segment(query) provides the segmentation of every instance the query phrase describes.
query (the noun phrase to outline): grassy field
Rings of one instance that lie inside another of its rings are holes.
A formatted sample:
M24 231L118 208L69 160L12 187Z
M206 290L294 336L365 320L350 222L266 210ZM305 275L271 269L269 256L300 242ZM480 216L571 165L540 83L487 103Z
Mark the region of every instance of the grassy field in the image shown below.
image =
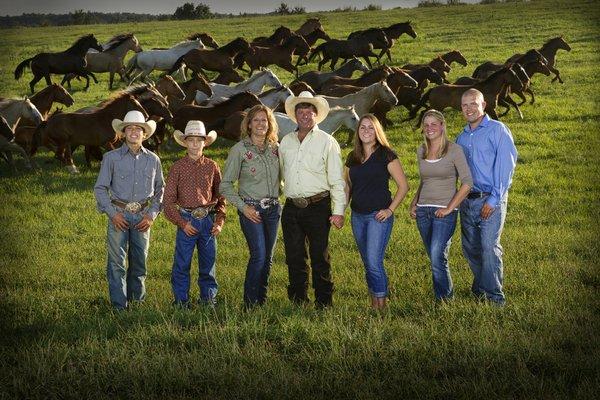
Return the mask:
M0 398L386 398L595 398L600 389L598 228L600 200L598 78L600 71L600 2L592 1L553 1L364 12L319 14L326 31L337 39L353 30L411 20L419 36L414 40L403 36L393 48L394 65L427 61L439 53L458 48L470 62L467 67L454 66L450 80L469 74L484 60L502 61L514 53L541 46L548 39L563 34L573 51L559 52L556 63L566 84L551 84L547 77L535 76L536 104L523 106L524 121L512 111L504 120L511 129L520 155L511 193L504 235L506 307L500 309L473 301L469 294L471 274L461 251L458 230L450 257L457 299L443 307L434 304L428 262L414 222L408 218L408 198L400 207L385 261L391 284L391 304L386 313L369 312L363 269L348 225L330 235L335 292L335 307L323 312L291 306L286 297L287 274L281 237L277 245L267 306L247 314L240 310L247 253L234 209L228 207L228 220L219 239L217 272L220 285L220 305L215 311L198 308L186 311L171 308L170 276L175 228L161 216L153 226L145 303L116 315L109 306L105 273L106 217L96 213L92 190L99 164L85 169L81 153L75 156L82 173L72 177L45 152L36 158L42 169L14 174L4 164L0 165L0 223L2 227L0 279ZM249 38L270 33L281 24L298 28L305 16L1 30L0 96L20 96L28 93L29 70L19 82L11 76L17 63L39 52L66 49L80 34L93 32L102 42L117 33L133 30L144 48L168 46L194 31L209 31L222 44L239 35ZM400 120L408 113L397 108L391 115L396 124L387 133L407 172L412 196L418 183L415 154L421 136ZM100 84L83 93L81 83L75 83L76 109L107 98L107 75L102 74ZM222 166L231 143L220 140L206 152ZM448 110L449 131L454 138L464 124L459 113ZM173 150L161 154L165 171L184 152ZM293 76L274 68L281 80L289 83Z

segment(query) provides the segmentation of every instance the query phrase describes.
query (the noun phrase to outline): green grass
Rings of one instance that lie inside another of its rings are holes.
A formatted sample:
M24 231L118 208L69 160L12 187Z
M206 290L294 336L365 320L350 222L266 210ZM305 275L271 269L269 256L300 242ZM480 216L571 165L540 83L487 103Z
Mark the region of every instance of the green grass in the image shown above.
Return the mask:
M92 189L99 167L85 168L80 153L75 158L83 173L72 177L45 152L36 158L42 170L13 174L5 164L0 165L0 225L2 229L0 277L0 393L2 398L343 398L524 398L593 398L600 388L598 234L597 224L600 217L598 80L600 3L593 1L537 1L492 5L320 14L324 27L333 38L345 37L352 30L410 20L420 36L415 40L403 36L393 48L394 65L429 61L435 54L458 48L470 62L467 67L454 66L450 80L469 74L484 60L502 61L514 53L541 46L547 39L562 34L574 50L558 52L557 65L566 84L551 84L547 77L534 77L537 103L523 107L524 121L511 112L504 120L514 135L519 154L503 237L507 306L501 309L474 302L469 295L471 274L460 250L458 229L450 258L457 300L441 307L434 304L428 262L414 222L408 218L406 199L399 211L386 257L391 290L390 310L380 315L369 312L364 272L348 225L330 235L336 306L324 312L290 306L286 296L287 275L281 237L277 245L267 307L246 314L240 310L247 253L235 211L228 206L228 220L219 239L217 272L220 285L220 307L215 311L196 308L188 312L171 308L170 278L175 228L161 216L152 229L146 302L121 315L109 308L105 272L106 217L96 213ZM240 35L248 38L268 34L279 25L298 27L306 15L242 19L18 29L2 30L0 76L3 96L27 95L30 71L18 82L11 77L16 64L38 52L64 50L82 33L94 32L102 42L118 32L133 31L144 48L168 46L194 31L209 31L222 44ZM396 123L387 133L405 168L413 194L418 182L415 154L421 136L399 121L408 113L396 108L390 115ZM87 93L74 81L76 108L92 104L109 96L105 74ZM222 166L231 143L220 140L206 152ZM463 119L456 111L447 111L452 138L462 129ZM184 152L172 150L161 154L165 171ZM281 80L291 82L292 75L274 68ZM192 286L192 296L197 299L198 289Z

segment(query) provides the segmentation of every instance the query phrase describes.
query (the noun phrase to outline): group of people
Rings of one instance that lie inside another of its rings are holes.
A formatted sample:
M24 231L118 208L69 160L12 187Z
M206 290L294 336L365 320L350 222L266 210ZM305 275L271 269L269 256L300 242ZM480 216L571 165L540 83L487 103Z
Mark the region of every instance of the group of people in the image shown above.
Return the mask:
M218 164L204 155L202 151L216 140L215 131L208 132L201 121L189 121L184 132L175 130L174 139L187 150L187 154L171 166L165 185L160 160L156 155L143 147L142 142L154 132L155 124L136 111L129 112L123 120L113 120L113 129L125 139L122 147L105 154L94 190L99 211L108 215L108 251L107 274L111 304L118 309L126 309L130 303L144 300L146 268L151 225L162 209L167 219L177 226L171 281L175 306L190 307L190 269L194 248L198 249L200 303L215 306L218 288L215 275L216 257L216 237L224 227L226 201L235 206L250 255L246 268L243 301L246 310L264 304L267 298L268 283L280 221L289 276L288 297L295 304L307 304L310 273L317 308L331 307L334 288L331 272L329 236L331 226L343 228L346 205L351 207L351 227L363 264L372 309L385 309L388 295L388 281L384 265L384 258L394 222L394 214L410 189L399 158L391 148L380 123L374 115L366 114L360 118L354 137L354 147L343 164L339 144L331 135L319 129L318 124L326 118L330 107L324 98L303 92L285 100L286 113L297 125L297 130L287 133L278 144L278 127L272 111L264 105L257 105L248 111L241 125L242 139L230 149L222 175ZM423 143L417 151L420 182L409 211L418 228L431 263L434 296L437 300L446 301L453 297L453 286L448 263L451 241L460 212L463 252L473 273L472 294L498 305L504 305L502 250L500 239L507 209L507 197L516 163L517 153L510 131L503 123L490 119L485 112L486 103L481 92L471 88L462 95L462 111L467 123L454 144L448 140L444 115L437 110L427 110L422 120ZM393 197L389 187L390 179L397 185ZM286 200L282 205L279 200L282 192Z

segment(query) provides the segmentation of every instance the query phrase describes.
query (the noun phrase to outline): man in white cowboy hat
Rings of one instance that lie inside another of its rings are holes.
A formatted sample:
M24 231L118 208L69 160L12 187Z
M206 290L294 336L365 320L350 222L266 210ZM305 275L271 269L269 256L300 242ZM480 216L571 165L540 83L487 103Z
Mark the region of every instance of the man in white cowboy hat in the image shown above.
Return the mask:
M155 132L156 124L153 120L147 121L140 111L129 111L122 120L114 119L111 124L118 136L125 139L121 147L106 153L103 158L98 178L94 187L98 210L109 215L107 246L108 250L107 273L110 299L113 306L120 310L126 309L130 301L142 301L145 297L146 264L149 246L150 228L160 211L164 188L164 182L161 163L157 155L142 146L142 142L150 137Z
M284 193L287 199L282 214L282 228L289 276L288 297L292 302L301 304L308 302L307 292L309 271L306 261L308 253L311 259L312 278L316 306L320 308L332 305L333 282L331 276L328 246L328 237L331 224L339 229L343 226L346 201L344 191L343 167L339 145L333 137L318 128L317 124L325 119L329 111L329 106L326 100L319 96L313 97L310 92L305 91L296 96L289 96L285 103L286 113L298 126L297 130L284 136L279 147L280 160L284 182ZM308 241L308 252L306 247Z
M175 305L189 308L190 270L194 249L198 247L199 281L200 293L199 303L211 306L215 305L218 286L215 275L216 247L216 236L221 232L225 219L225 199L217 192L221 181L221 173L217 163L203 155L203 149L213 143L217 136L215 131L206 132L203 122L196 120L189 120L184 131L174 130L174 138L179 144L187 149L187 155L174 163L169 172L166 185L164 200L165 217L178 227L177 232L171 282Z

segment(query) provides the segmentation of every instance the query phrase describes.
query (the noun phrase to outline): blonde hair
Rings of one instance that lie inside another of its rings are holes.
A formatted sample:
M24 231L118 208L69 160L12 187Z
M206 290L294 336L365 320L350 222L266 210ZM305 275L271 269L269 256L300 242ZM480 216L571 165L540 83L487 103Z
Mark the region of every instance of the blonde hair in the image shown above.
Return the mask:
M262 111L265 112L268 122L268 128L266 136L266 141L272 143L276 143L278 140L278 126L274 115L271 109L263 104L259 104L254 106L249 110L241 123L241 137L250 137L251 133L249 130L249 125L250 123L257 113Z
M426 117L430 116L434 118L440 122L442 126L441 146L440 147L435 155L437 159L444 157L447 153L449 145L448 140L446 134L446 123L444 115L440 111L433 109L428 109L423 115L421 122L421 129L424 140L423 149L424 147L422 158L427 159L430 154L430 144L425 134L424 127Z
M356 128L354 136L354 147L352 153L352 158L354 163L360 163L364 161L365 157L364 149L361 141L359 135L359 131L361 123L364 119L368 119L373 125L375 129L376 136L376 140L377 144L375 145L376 149L381 146L390 150L391 150L390 146L385 133L381 124L377 117L374 115L369 113L363 115L360 119Z

